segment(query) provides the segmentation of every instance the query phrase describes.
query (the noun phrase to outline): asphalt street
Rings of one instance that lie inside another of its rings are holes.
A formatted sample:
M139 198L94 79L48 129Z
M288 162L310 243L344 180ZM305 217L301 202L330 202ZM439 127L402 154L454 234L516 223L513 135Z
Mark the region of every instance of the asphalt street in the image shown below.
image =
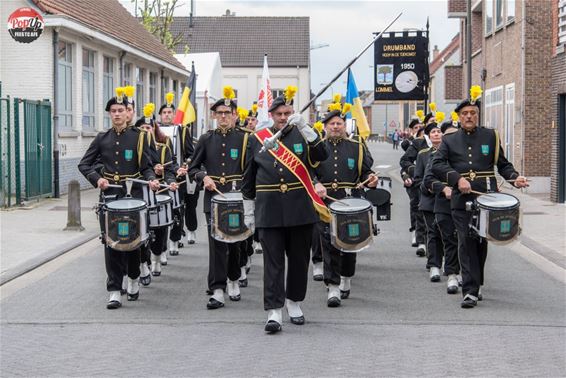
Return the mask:
M154 277L150 287L142 287L138 302L124 302L121 310L106 310L105 272L102 245L94 240L0 287L1 309L0 367L2 376L180 376L203 377L230 376L423 376L566 376L566 293L564 284L532 265L516 252L522 245L490 246L483 299L475 309L460 309L461 295L446 295L446 277L439 283L429 282L424 259L416 256L410 242L407 196L397 176L394 180L392 221L378 223L381 232L370 249L360 254L350 298L342 301L342 308L326 307L326 289L322 283L310 280L307 297L303 305L306 321L304 326L291 325L285 315L282 333L267 336L263 330L266 316L262 302L262 257L254 254L249 287L243 288L241 302L226 302L225 309L206 310L207 297L205 293L208 256L204 227L199 227L197 244L182 249L179 256L171 257L161 276ZM378 171L385 175L398 176L398 162L401 152L392 150L390 144L370 143Z

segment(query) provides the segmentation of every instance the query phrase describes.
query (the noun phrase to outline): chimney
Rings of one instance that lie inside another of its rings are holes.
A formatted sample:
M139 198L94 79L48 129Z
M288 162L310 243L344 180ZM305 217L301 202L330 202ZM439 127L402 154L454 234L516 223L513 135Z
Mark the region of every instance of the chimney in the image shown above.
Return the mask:
M433 60L435 60L438 56L440 52L437 45L434 45L433 54Z
M234 13L236 12L230 12L229 8L228 10L227 8L226 11L224 15L222 16L229 17L237 15Z

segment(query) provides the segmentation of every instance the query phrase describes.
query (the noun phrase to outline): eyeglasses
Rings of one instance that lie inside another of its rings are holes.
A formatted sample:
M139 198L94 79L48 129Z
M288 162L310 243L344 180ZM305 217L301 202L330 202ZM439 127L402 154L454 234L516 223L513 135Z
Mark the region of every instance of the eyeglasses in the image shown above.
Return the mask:
M232 114L232 112L230 111L219 111L214 113L217 114L217 115L222 117L223 116L228 116Z

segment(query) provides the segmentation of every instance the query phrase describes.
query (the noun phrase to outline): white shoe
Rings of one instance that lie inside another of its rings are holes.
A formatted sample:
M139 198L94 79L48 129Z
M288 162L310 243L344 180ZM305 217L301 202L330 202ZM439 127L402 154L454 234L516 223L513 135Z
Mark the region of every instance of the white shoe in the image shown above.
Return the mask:
M437 267L431 267L430 270L430 281L433 282L439 282L440 280L440 269Z
M239 301L241 298L239 283L238 281L234 281L228 280L227 287L228 293L230 300L235 301Z
M327 307L339 307L341 304L341 298L339 286L334 284L330 284L329 283L328 288Z
M448 276L447 287L447 293L450 294L456 294L458 291L458 282L457 277L455 274L451 274Z
M254 240L252 244L254 251L254 253L258 254L262 254L262 247L260 242L255 241Z
M187 236L187 244L195 244L196 240L196 232L194 231L188 231Z
M213 291L213 295L211 297L218 301L218 302L225 303L224 296L224 291L221 289L216 289Z
M151 271L153 276L160 276L161 272L161 266L160 257L152 253L151 256Z
M416 249L416 253L419 257L423 257L426 256L426 245L424 244L418 244L417 251Z
M118 290L114 291L110 291L109 299L107 303L107 309L116 309L120 307L121 307L121 292Z
M169 252L171 256L175 256L179 254L178 241L172 241L170 240L168 241L169 245Z
M160 257L160 261L161 265L165 266L166 264L167 266L167 255L166 251L165 251L161 253Z
M252 256L248 256L248 257L245 267L246 271L249 271L251 269L252 261Z
M123 276L122 287L122 293L125 293L127 290L128 281L126 280L128 280L128 276L126 275Z
M417 246L416 235L416 231L412 231L412 240L411 242L412 246Z
M318 281L322 281L323 279L323 264L322 262L318 262L313 264L313 280Z
M300 302L296 302L289 299L286 299L286 305L288 313L291 318L295 318L303 316L303 313L300 307Z
M282 323L282 309L281 308L277 309L274 309L268 310L268 318L264 330L269 333L276 333L281 331L282 329L281 325Z
M247 279L246 268L247 267L241 267L241 275L239 279L241 281Z
M150 275L150 271L147 263L144 262L140 264L140 277L146 277Z
M134 301L138 299L139 295L139 282L138 278L134 279L132 279L128 278L127 295L129 301Z
M350 294L351 284L351 279L352 278L348 277L341 276L341 281L339 286L340 294L340 298L342 299L346 299L348 298Z

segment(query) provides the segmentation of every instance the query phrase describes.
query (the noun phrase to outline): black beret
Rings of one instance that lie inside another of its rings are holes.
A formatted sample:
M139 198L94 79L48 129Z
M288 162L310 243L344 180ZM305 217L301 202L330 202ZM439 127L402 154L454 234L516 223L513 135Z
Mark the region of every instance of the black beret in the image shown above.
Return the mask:
M175 106L173 104L169 105L167 105L166 103L162 105L159 109L158 114L162 114L160 113L166 108L173 108L171 109L175 110Z
M288 104L286 101L284 96L282 95L274 99L274 100L268 110L268 112L272 112L278 108L279 106L286 105L292 106L294 102L292 98Z
M429 113L425 115L423 123L426 125L427 122L433 117L435 116L431 113Z
M326 124L328 122L334 117L337 116L344 120L346 119L346 115L343 115L341 111L339 110L335 110L328 112L322 120L322 123Z
M121 102L118 102L118 101L117 97L113 97L109 100L108 101L105 108L105 111L110 111L110 107L113 105L122 105L126 107L129 104L126 96L123 96L123 98Z
M134 126L136 127L140 127L141 125L148 124L146 121L146 117L141 117L135 122ZM154 123L155 121L152 117L151 119L151 123L149 125L153 127L154 127Z
M429 135L431 131L435 128L440 128L438 124L435 122L431 122L431 123L427 125L424 129L424 133L427 135Z
M219 106L229 106L232 110L236 110L237 109L237 105L234 101L230 99L229 101L229 105L226 105L226 100L228 99L222 98L221 98L212 105L210 109L212 111L216 111L216 108Z
M458 114L460 110L467 106L476 106L479 110L481 107L481 105L479 100L476 100L475 103L472 103L470 99L466 99L464 100L458 104L454 110Z
M424 128L421 128L417 131L416 136L417 137L418 137L423 134L424 130Z
M412 129L414 126L420 124L420 120L418 119L412 119L411 122L410 122L408 127Z
M457 126L454 126L453 122L451 121L444 121L441 125L440 127L443 134L445 133L447 129L452 128L457 128Z

